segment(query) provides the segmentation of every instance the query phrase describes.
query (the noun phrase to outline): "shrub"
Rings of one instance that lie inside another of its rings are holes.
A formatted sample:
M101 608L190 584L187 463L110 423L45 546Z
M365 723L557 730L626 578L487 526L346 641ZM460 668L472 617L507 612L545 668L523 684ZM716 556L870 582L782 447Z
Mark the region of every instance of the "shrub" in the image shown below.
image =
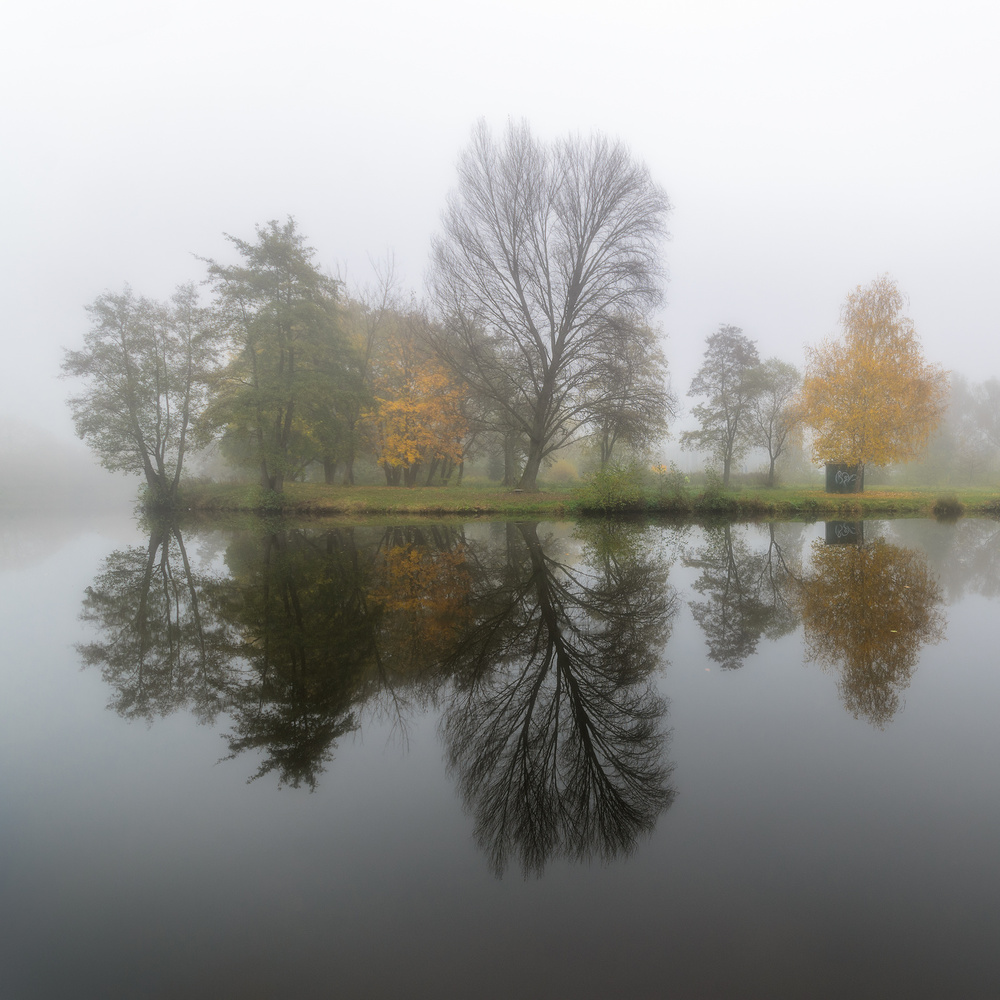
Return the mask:
M957 520L964 512L964 506L955 495L939 497L935 501L931 510L937 519L946 521L951 520Z
M579 495L580 506L585 511L598 511L606 513L616 513L640 511L647 509L648 503L643 483L643 471L635 462L623 465L609 465L591 474Z

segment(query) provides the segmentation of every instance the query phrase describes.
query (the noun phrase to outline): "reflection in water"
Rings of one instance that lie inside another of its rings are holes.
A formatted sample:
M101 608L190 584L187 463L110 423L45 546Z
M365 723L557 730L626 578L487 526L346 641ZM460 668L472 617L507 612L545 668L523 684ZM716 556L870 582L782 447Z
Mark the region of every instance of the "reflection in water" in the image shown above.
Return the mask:
M893 533L905 544L919 546L927 552L929 563L944 589L949 601L958 601L971 592L992 600L1000 596L1000 521L990 518L962 518L956 523L944 525L931 521L911 520L896 522L893 526Z
M374 655L376 615L368 605L359 579L363 571L350 532L332 531L316 534L290 530L237 537L227 550L226 559L232 575L214 591L214 610L241 636L237 652L247 665L234 686L230 711L234 726L228 738L231 756L255 748L263 753L256 777L275 771L283 784L314 786L339 737L358 727L353 707L364 681L365 668Z
M939 642L944 636L944 618L941 608L941 591L922 553L878 539L862 546L827 546L820 542L813 544L811 572L800 583L799 604L804 623L807 658L841 670L839 689L846 706L857 719L863 717L881 729L893 717L900 705L900 694L908 685L922 646Z
M412 711L438 699L449 680L452 696L441 726L481 843L499 874L516 855L526 871L540 871L552 855L610 858L631 850L671 800L663 725L666 708L651 682L678 603L667 581L667 563L648 549L648 538L634 526L594 527L581 532L582 553L576 563L557 559L537 536L535 524L510 525L474 541L456 527L275 529L234 534L224 550L228 574L195 574L176 525L156 528L147 546L111 554L84 600L84 616L98 628L99 639L80 650L88 664L100 664L119 715L149 719L188 707L204 721L227 715L229 758L253 751L261 757L254 779L274 772L281 784L314 788L340 737L358 728L363 713L391 714L403 730Z
M750 548L746 531L727 524L705 528L705 543L695 552L684 557L684 565L702 570L693 588L706 599L689 603L693 616L705 633L710 659L725 669L739 668L756 650L761 638L776 639L796 628L798 617L790 602L793 557L788 554L789 549L797 556L800 525L767 525L767 549ZM787 540L779 541L779 533L783 528Z
M576 565L558 561L538 538L535 524L506 525L505 548L482 568L471 596L472 615L448 659L458 689L443 723L450 764L457 773L465 800L476 819L475 834L498 877L516 857L525 873L539 874L552 856L609 859L632 851L639 836L650 831L675 794L666 783L670 769L665 760L664 704L650 682L676 610L676 596L666 581L666 567L643 552L641 534L625 525L591 530L583 559Z
M98 666L114 694L111 705L123 718L151 720L186 707L201 721L212 722L228 702L230 662L235 638L230 629L207 611L205 589L208 581L194 578L180 530L174 525L159 522L152 527L147 548L133 547L113 552L85 594L81 618L97 628L98 639L76 647L86 665Z

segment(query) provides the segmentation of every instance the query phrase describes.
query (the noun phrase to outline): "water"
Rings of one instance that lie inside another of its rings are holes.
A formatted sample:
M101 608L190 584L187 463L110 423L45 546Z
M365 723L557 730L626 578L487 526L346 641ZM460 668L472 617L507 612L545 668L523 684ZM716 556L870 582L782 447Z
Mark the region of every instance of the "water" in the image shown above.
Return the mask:
M480 524L146 534L128 525L5 522L0 538L5 655L0 674L0 996L7 998L376 996L981 997L996 995L1000 816L998 756L1000 525L991 521L697 527Z

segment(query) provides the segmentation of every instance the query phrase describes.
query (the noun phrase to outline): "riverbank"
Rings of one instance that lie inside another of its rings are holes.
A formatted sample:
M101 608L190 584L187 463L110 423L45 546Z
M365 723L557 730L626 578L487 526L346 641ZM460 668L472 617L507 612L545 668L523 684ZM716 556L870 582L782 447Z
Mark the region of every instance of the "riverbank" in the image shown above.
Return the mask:
M1000 491L977 489L946 491L939 489L902 490L872 489L860 494L828 494L819 489L798 487L661 494L648 490L641 496L596 498L582 486L547 485L536 492L524 492L489 484L436 487L335 486L312 483L288 483L280 496L250 485L189 482L182 487L180 508L203 514L260 513L307 517L336 516L440 516L523 518L577 517L592 514L645 514L699 519L721 517L756 520L838 519L851 520L886 517L919 517L1000 516Z

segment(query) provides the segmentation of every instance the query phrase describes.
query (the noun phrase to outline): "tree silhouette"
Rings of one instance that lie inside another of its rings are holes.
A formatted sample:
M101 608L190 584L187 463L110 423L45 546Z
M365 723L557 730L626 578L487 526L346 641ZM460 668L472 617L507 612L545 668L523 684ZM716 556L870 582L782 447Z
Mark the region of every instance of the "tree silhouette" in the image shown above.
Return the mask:
M475 835L498 877L516 857L525 873L540 874L550 858L559 855L581 860L595 855L605 861L630 851L672 800L662 724L667 708L650 681L676 609L676 599L658 560L600 558L592 545L588 562L572 567L547 553L534 524L507 525L505 556L492 573L479 578L471 600L472 618L450 657L457 689L444 724L450 767L457 773L464 799L476 818Z
M111 552L85 595L80 618L94 627L98 637L77 647L85 666L97 666L114 693L110 705L122 718L151 720L187 707L201 722L213 721L229 700L230 663L238 653L238 639L224 623L213 615L205 592L212 582L193 573L179 527L166 521L153 523L147 548L137 546Z
M756 650L761 637L775 639L793 630L799 618L790 602L791 570L774 525L768 525L768 548L764 551L755 551L747 544L746 533L727 523L705 529L705 543L695 554L684 557L684 565L701 569L701 575L692 587L707 600L690 602L693 616L705 633L710 659L725 669L738 669Z

